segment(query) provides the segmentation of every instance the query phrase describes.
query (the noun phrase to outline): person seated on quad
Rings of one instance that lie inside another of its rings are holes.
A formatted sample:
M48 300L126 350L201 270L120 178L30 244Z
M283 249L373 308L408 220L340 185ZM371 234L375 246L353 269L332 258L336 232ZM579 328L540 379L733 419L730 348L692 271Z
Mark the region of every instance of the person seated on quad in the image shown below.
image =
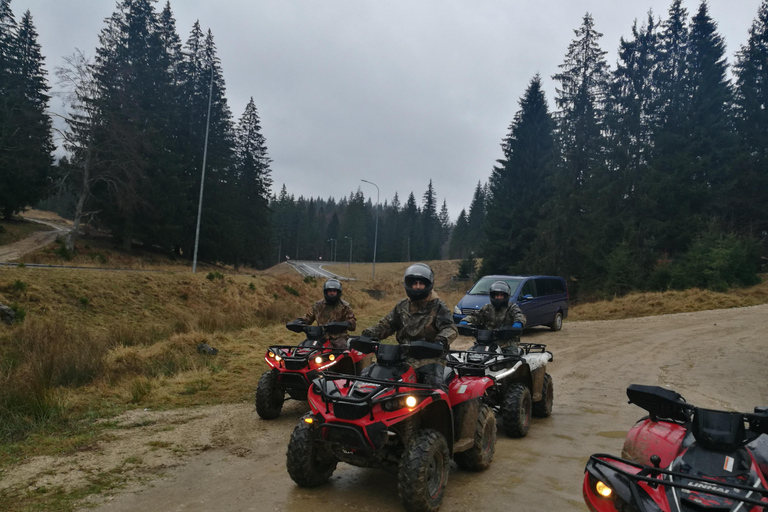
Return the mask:
M339 280L335 279L328 279L323 286L323 292L324 298L312 304L305 315L296 319L310 326L316 320L319 326L332 322L349 322L349 331L355 331L356 327L356 319L353 311L349 303L341 298L342 292L342 286ZM337 334L329 334L329 340L334 348L347 348L348 330Z
M490 302L474 313L464 317L460 324L470 324L480 328L492 330L507 326L522 328L526 325L526 318L519 306L515 302L508 302L512 291L506 282L500 280L492 283L489 289ZM503 349L517 348L517 339L499 341L498 346Z
M362 331L363 336L385 339L394 333L399 344L422 340L441 343L446 353L440 358L418 359L408 358L406 362L416 370L419 381L437 387L443 387L443 373L445 366L445 356L451 343L457 338L458 331L452 320L451 312L446 305L433 290L434 275L428 264L416 263L407 268L404 277L404 285L407 298L399 301L390 312L375 325Z

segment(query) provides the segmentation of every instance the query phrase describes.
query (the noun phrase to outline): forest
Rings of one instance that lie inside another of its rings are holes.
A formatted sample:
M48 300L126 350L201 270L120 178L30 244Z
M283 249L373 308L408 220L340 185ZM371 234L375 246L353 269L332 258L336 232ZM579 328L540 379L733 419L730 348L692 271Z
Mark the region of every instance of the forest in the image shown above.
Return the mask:
M76 228L66 242L71 251L83 223L110 233L128 251L135 244L158 248L186 259L192 253L201 188L206 222L200 233L199 257L207 261L266 268L288 258L344 261L462 259L464 271L482 273L558 274L567 278L572 289L614 296L630 291L698 287L714 289L754 284L765 269L768 241L768 2L763 1L749 30L749 39L728 62L724 40L703 1L690 14L680 0L673 0L665 14L637 21L619 43L617 63L610 67L592 16L586 13L552 78L557 85L553 106L544 95L541 76L532 76L501 144L498 161L489 163L487 181L475 184L473 200L453 222L433 185L430 168L424 170L424 192L403 191L376 203L358 188L339 198L295 197L287 183L273 190L266 135L253 100L236 121L227 103L225 82L212 33L195 22L185 43L179 37L170 3L158 12L150 0L121 0L99 35L99 45L92 60L77 52L54 75L69 104L64 136L66 156L55 161L49 105L51 90L31 14L26 11L17 23L9 0L0 0L0 213L7 219L30 206L50 207L75 220Z

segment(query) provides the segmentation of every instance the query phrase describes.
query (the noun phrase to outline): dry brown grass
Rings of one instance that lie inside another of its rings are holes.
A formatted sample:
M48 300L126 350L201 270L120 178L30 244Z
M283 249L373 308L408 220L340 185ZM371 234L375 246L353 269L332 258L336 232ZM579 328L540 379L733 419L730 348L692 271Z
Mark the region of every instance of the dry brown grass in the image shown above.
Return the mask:
M159 408L228 402L250 401L260 375L267 369L263 355L269 344L293 344L302 338L284 328L284 323L302 314L311 303L322 297L322 280L303 279L284 264L258 275L224 274L222 278L206 279L206 274L0 267L0 302L25 308L27 317L22 325L0 326L0 386L7 390L0 394L0 411L11 406L24 418L56 418L137 406ZM768 283L723 294L695 290L654 294L636 294L611 301L572 306L568 321L618 318L768 303ZM344 298L352 304L358 320L358 332L376 322L404 297L401 277L408 263L376 264L377 279L371 280L371 264L352 264L350 274L359 280L344 282ZM470 283L451 283L457 261L429 262L436 272L436 291L451 309L464 294ZM195 348L202 342L220 350L217 356L200 355ZM35 429L34 420L17 422L17 428ZM346 264L326 267L345 276ZM32 404L20 408L25 399Z
M679 291L635 293L608 301L602 301L575 305L570 308L568 321L621 319L656 315L750 306L768 303L768 275L762 275L763 280L761 284L747 288L734 288L725 293L712 292L708 290L694 289Z

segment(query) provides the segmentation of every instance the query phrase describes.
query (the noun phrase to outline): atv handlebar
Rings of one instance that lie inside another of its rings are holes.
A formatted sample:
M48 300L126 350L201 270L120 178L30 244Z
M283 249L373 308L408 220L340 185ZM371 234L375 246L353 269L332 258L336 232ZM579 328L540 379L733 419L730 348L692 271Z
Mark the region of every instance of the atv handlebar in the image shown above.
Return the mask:
M308 324L301 319L296 319L286 324L286 328L293 332L299 333L302 332L306 333L311 339L317 339L326 334L340 334L348 330L351 325L347 322L330 322L326 324L314 326Z
M483 344L488 344L499 341L503 341L519 337L524 329L510 326L504 326L497 329L481 329L477 327L469 325L463 325L459 324L457 326L459 334L476 338L477 342Z

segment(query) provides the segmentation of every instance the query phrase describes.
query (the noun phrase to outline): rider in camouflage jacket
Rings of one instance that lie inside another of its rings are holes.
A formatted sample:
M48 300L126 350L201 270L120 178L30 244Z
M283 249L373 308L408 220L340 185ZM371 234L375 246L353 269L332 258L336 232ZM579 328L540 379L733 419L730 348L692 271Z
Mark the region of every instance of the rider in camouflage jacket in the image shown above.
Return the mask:
M382 339L394 334L398 343L407 343L420 340L443 343L446 353L451 343L456 339L458 332L448 308L432 290L434 278L432 271L427 265L418 263L411 266L406 270L405 281L406 292L409 298L402 300L377 324L364 330L362 335ZM445 367L445 356L439 358L421 359L417 360L409 358L406 362L417 369L433 363Z
M526 318L519 306L513 302L509 302L510 293L511 291L507 283L500 281L496 281L491 286L489 292L491 298L491 302L485 305L478 311L463 318L462 322L475 325L480 328L489 329L496 329L507 326L513 326L516 322L520 328L524 327L526 323ZM516 345L516 340L505 340L498 343L500 348L504 348Z
M349 322L349 331L354 331L356 328L356 319L349 303L341 298L342 288L341 283L335 279L329 279L324 285L323 289L324 299L318 301L312 304L305 315L298 318L309 325L316 321L318 325L322 325L332 322ZM329 335L329 340L335 348L347 348L348 330L338 334Z

